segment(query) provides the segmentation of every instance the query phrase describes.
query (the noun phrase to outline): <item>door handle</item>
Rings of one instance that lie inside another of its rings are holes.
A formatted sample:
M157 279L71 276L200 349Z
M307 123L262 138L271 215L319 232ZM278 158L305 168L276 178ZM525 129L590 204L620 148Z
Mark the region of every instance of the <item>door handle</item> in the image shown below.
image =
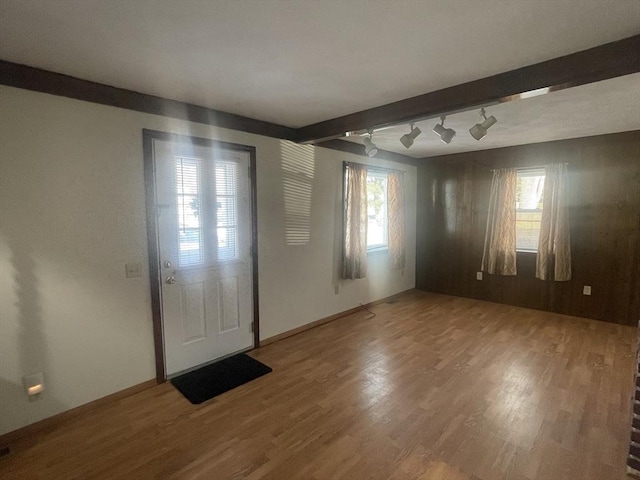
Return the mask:
M166 283L169 284L175 284L176 282L176 278L173 276L167 276L165 280Z

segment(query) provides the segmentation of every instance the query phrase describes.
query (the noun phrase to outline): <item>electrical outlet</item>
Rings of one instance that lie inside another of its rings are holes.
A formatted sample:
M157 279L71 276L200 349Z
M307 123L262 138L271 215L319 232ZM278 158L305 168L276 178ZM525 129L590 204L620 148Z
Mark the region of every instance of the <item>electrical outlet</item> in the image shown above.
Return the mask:
M479 281L483 280L483 272L477 272L476 275L476 280L480 280Z
M583 295L591 296L591 286L587 285L583 286Z
M140 263L128 263L126 264L125 265L125 270L126 278L130 278L141 277L142 275L142 267Z

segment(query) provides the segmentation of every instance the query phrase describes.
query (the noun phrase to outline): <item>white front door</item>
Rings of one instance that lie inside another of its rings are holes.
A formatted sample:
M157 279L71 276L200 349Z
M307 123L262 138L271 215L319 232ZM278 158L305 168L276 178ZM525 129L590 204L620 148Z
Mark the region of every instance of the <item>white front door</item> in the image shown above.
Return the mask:
M156 189L158 237L161 284L161 300L166 374L169 376L232 353L253 347L252 323L253 319L251 247L251 225L249 171L250 159L249 152L154 139L153 144Z

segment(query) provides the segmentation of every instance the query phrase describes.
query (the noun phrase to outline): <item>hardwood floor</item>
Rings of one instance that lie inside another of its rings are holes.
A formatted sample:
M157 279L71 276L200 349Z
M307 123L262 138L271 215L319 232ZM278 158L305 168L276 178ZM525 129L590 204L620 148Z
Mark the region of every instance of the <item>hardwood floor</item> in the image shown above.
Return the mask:
M159 385L12 445L13 454L0 459L0 477L14 479L296 479L563 480L624 480L629 431L636 333L631 327L455 297L414 291L394 302L374 306L375 318L363 311L259 349L251 355L272 367L274 372L201 405L193 406L169 384Z

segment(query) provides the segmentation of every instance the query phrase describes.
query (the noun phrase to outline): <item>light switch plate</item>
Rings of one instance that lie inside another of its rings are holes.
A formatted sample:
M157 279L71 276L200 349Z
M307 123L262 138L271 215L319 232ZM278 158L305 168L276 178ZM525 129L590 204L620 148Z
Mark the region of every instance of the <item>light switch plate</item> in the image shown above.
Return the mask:
M483 272L477 272L476 275L476 280L483 280Z
M125 268L126 278L130 278L141 277L142 275L142 267L140 263L129 263L124 266L126 267Z
M591 286L586 285L584 286L583 287L583 295L591 296Z

